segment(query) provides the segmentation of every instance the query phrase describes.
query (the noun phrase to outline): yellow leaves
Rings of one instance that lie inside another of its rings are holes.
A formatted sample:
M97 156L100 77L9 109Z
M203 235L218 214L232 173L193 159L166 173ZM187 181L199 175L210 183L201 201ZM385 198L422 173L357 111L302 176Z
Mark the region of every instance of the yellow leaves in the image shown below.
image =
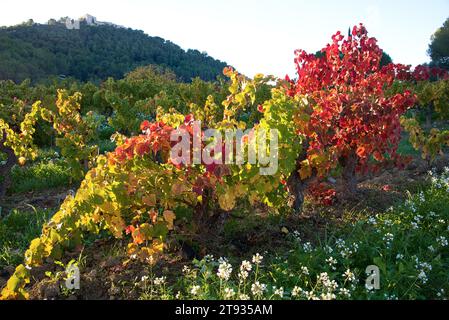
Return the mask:
M185 116L174 109L173 108L169 110L169 113L167 113L161 108L159 108L157 114L157 121L160 121L175 128L179 127L180 125L184 123Z
M41 239L39 238L35 238L37 239L32 240L28 250L26 251L25 256L25 261L27 265L32 266L37 266L42 265L45 251L46 250L45 245Z
M176 218L176 216L174 212L170 210L166 210L165 212L164 210L163 217L166 222L167 222L167 226L168 230L173 230L174 228L174 221Z
M240 183L234 187L234 193L236 197L240 197L246 194L248 189L248 187L247 186Z
M154 207L155 206L157 202L156 195L154 194L148 194L142 198L142 202L146 205L150 207Z
M24 157L19 157L18 162L19 165L23 167L26 163L26 158Z
M245 122L241 121L240 121L237 126L237 128L241 130L245 130L247 126L247 124Z
M125 222L121 216L121 212L119 208L117 203L113 202L106 202L98 206L105 215L103 217L106 222L106 226L116 238L121 238L125 227Z
M159 240L153 240L150 246L139 247L137 244L133 243L128 244L127 252L131 259L138 259L142 261L142 262L146 262L152 265L156 263L157 259L161 252L163 252L164 247L164 243Z
M111 202L106 202L102 204L98 207L105 213L109 213L112 214L118 211L115 205Z
M306 180L308 178L312 176L312 168L310 164L309 160L305 160L301 162L301 166L299 172L300 176L302 180Z
M235 196L233 193L228 190L223 194L219 196L218 201L219 199L219 204L222 209L226 211L231 211L235 206L235 200L236 202Z
M249 195L248 199L251 205L257 204L255 203L260 200L259 199L259 198L256 192L251 192Z
M326 159L325 155L321 154L313 154L309 156L309 160L311 165L315 167L317 167L321 165L322 163L326 161Z
M137 253L139 248L138 245L132 242L127 245L127 254L131 257L133 257Z
M163 251L164 247L164 243L162 241L158 240L154 240L152 245L152 249L153 249L155 253L159 253Z
M410 119L403 117L401 120L401 125L408 131L409 135L409 140L414 149L421 152L422 158L429 161L433 161L437 155L443 153L443 147L449 144L449 131L441 131L433 127L429 132L424 131L416 119L410 118Z
M115 237L119 239L122 238L124 229L125 229L126 225L124 221L121 216L117 215L114 215L110 216L108 215L104 217L107 223L107 226L110 231Z
M99 223L101 220L101 215L99 209L100 208L97 208L92 215L92 221L95 223Z
M28 293L24 289L27 284L30 283L30 276L29 272L24 265L20 265L16 268L15 272L8 281L6 286L1 293L1 300L11 300L24 299L28 299L29 297Z

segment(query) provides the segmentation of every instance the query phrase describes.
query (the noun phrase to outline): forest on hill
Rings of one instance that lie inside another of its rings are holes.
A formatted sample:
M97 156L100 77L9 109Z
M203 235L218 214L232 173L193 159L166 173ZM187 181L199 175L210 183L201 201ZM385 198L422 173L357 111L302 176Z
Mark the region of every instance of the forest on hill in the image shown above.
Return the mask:
M188 82L193 78L199 77L206 81L215 79L227 64L208 56L206 53L190 49L186 51L177 45L163 38L147 36L143 31L109 25L90 25L82 21L79 29L68 29L63 18L58 21L50 20L48 24L36 24L31 20L20 25L0 28L0 80L13 80L18 83L28 78L35 82L43 81L53 76L72 77L81 81L101 81L109 77L122 78L125 74L138 67L151 64L160 66L172 70L180 80Z

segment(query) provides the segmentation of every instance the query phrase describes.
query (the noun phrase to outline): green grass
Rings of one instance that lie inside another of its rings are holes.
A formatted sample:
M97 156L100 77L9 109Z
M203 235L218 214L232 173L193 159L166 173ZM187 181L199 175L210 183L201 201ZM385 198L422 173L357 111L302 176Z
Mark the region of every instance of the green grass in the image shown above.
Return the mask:
M30 242L41 234L42 225L48 220L52 213L51 211L37 210L33 212L23 212L14 210L7 216L0 220L0 270L6 266L15 266L21 263L23 260L24 251L28 248Z
M39 150L39 157L31 164L24 167L15 166L12 170L12 184L9 190L9 194L22 193L33 191L38 191L61 187L72 185L74 181L69 168L66 162L60 158L60 155L56 149L49 148ZM101 153L112 151L116 148L115 143L108 140L102 140L98 142L98 144ZM0 177L0 182L2 181L3 177Z
M69 186L71 183L71 177L70 170L62 160L53 160L46 163L44 162L36 163L26 167L14 167L12 171L12 185L9 191L11 193L20 193L43 190L65 186Z

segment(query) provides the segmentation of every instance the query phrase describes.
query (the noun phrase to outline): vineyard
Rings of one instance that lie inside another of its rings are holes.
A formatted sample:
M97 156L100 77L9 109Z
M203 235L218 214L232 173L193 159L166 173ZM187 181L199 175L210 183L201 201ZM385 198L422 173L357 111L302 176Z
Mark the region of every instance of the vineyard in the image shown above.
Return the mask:
M362 24L351 29L348 35L337 32L319 53L295 51L296 78L280 78L258 74L251 79L228 66L215 82L197 78L185 84L170 70L155 66L140 67L120 79L110 78L100 84L69 79L43 83L0 81L0 286L2 299L190 299L259 300L448 299L449 290L449 72L438 67L383 63L384 52ZM381 285L368 286L368 266L376 266ZM75 271L80 287L67 286Z

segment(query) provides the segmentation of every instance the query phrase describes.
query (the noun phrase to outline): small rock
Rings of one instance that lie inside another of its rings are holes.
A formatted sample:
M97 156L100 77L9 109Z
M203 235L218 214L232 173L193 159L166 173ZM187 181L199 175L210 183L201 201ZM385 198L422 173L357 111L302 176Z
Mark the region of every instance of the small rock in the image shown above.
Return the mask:
M59 283L57 282L52 282L48 283L43 283L39 289L40 292L40 296L45 299L51 300L57 298L60 294L60 290Z

